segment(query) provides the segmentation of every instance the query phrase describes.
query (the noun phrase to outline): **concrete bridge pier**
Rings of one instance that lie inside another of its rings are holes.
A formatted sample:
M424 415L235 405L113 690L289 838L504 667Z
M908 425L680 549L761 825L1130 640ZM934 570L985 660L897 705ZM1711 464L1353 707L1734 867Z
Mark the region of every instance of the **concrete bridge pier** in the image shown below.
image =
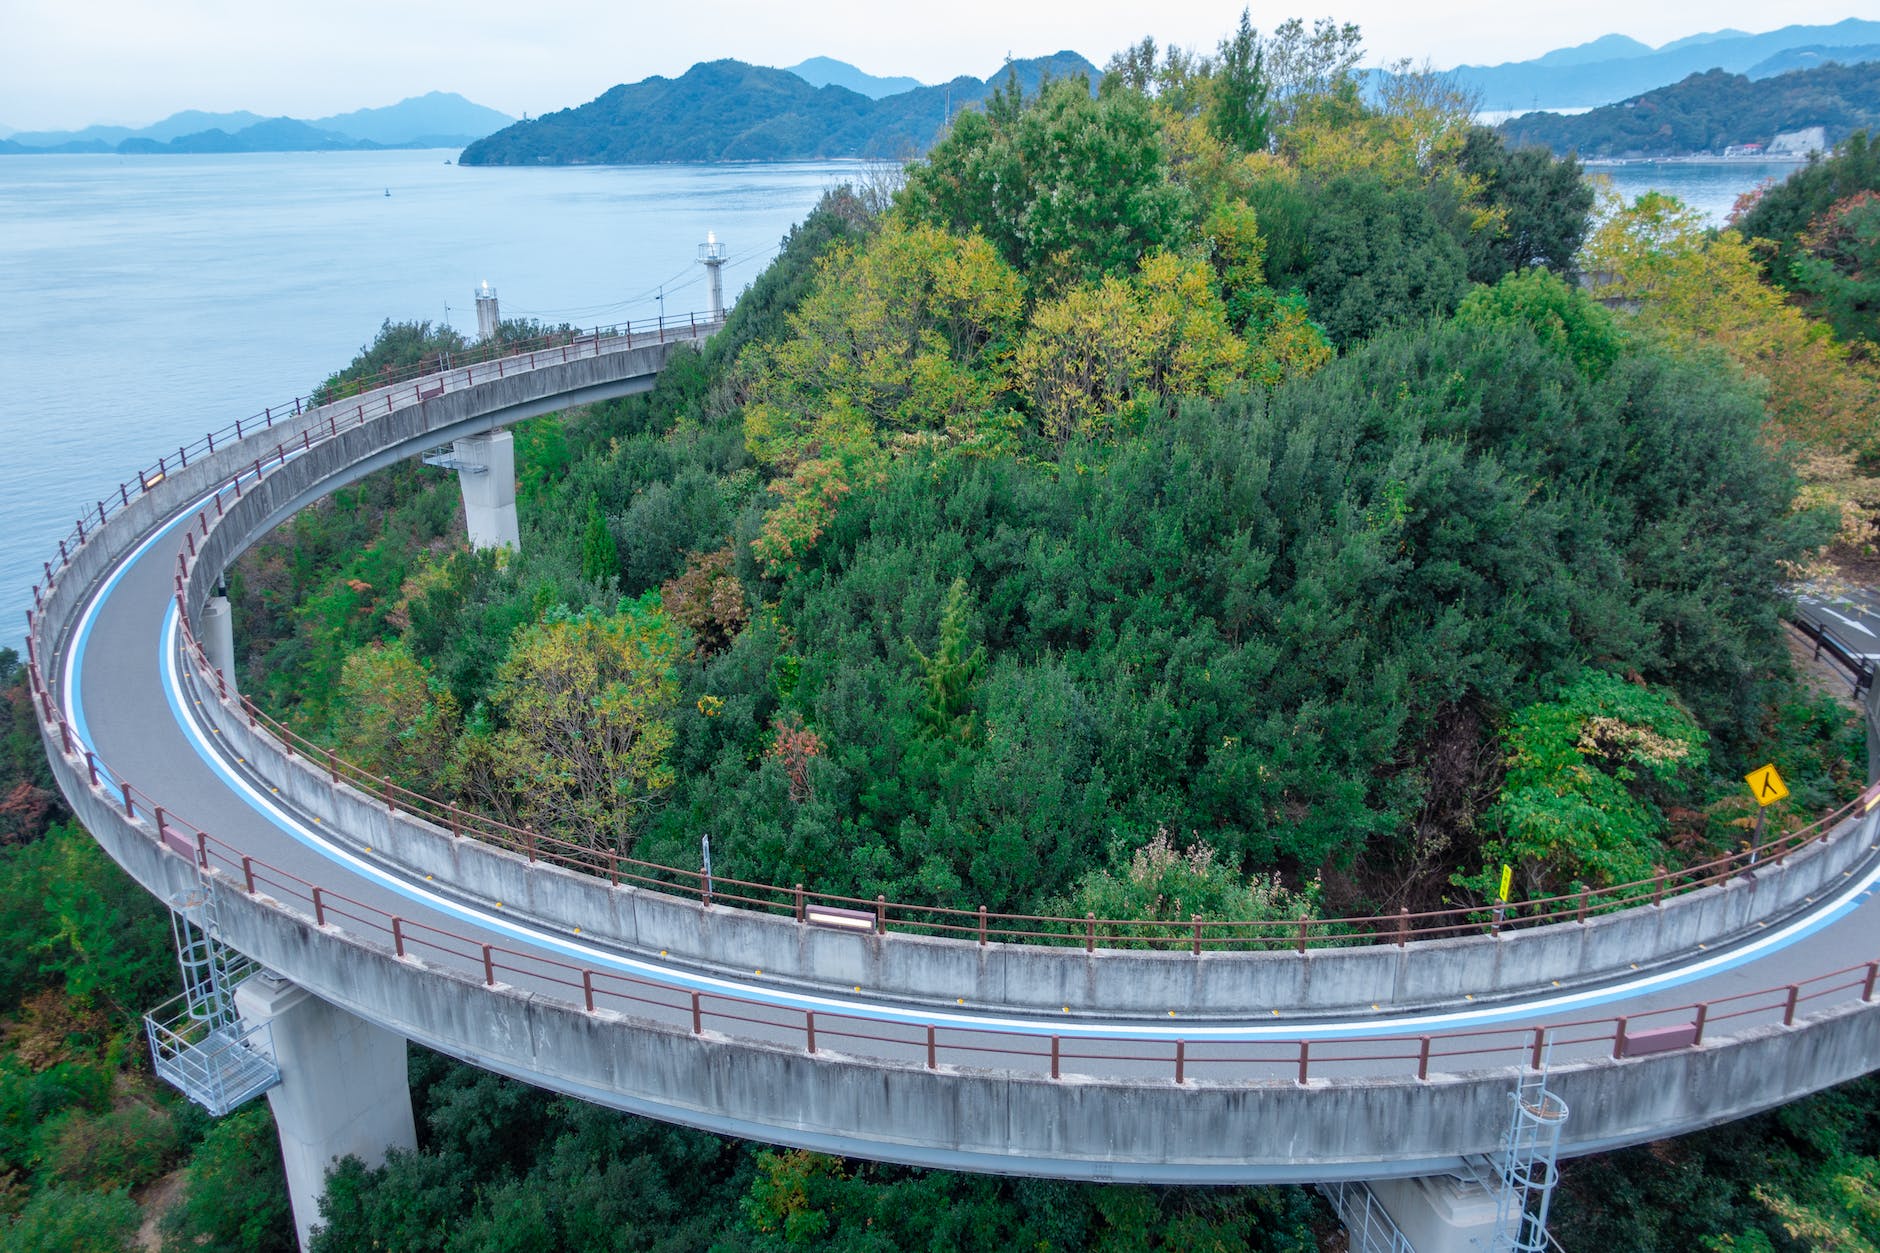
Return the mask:
M468 537L472 547L478 549L504 547L519 551L519 533L516 509L513 437L507 430L456 439L450 459L458 474L465 510Z
M1464 1181L1449 1175L1372 1181L1367 1185L1371 1194L1415 1253L1483 1253L1494 1248L1498 1227L1498 1197L1473 1181ZM1360 1253L1364 1246L1354 1241L1353 1253ZM1379 1241L1372 1241L1377 1248L1390 1247Z
M415 1125L409 1091L404 1038L318 999L298 985L265 970L242 982L234 997L243 1024L269 1022L281 1082L269 1091L268 1098L277 1127L299 1243L303 1251L309 1247L328 1173L337 1160L352 1154L372 1168L382 1163L389 1148L415 1149Z
M231 605L219 587L215 594L208 599L201 616L202 630L202 641L212 665L222 672L230 689L236 686L235 654Z

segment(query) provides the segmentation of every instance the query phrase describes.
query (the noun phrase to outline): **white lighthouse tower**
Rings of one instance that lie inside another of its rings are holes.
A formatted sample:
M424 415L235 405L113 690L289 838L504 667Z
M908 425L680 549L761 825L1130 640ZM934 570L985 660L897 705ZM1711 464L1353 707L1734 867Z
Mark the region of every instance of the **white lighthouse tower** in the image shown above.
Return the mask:
M488 341L496 338L500 321L500 315L497 294L486 280L474 291L479 340Z
M698 261L707 267L709 278L710 313L714 321L722 320L724 314L722 292L721 270L727 258L724 244L716 239L715 232L708 231L707 242L698 246Z

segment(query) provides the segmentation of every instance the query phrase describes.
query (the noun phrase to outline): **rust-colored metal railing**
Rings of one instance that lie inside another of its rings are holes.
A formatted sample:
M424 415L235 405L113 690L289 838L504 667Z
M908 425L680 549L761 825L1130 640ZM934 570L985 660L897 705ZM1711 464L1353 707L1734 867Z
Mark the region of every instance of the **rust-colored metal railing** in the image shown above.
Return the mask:
M1822 837L1843 819L1880 806L1880 785L1801 828L1781 834L1754 850L1743 850L1632 882L1523 901L1492 910L1485 904L1439 910L1321 919L1155 921L999 913L984 908L903 903L743 880L642 860L534 831L419 793L367 771L272 718L242 695L238 707L250 726L275 740L286 757L301 756L327 772L332 783L350 786L389 808L446 829L456 838L473 838L541 861L636 886L774 913L791 913L800 923L813 913L874 920L874 930L971 940L1081 945L1089 951L1116 941L1173 950L1292 950L1356 944L1395 944L1574 921L1722 883L1760 861L1779 861ZM323 420L268 448L264 437L251 464L241 466L186 529L174 587L187 647L225 701L230 689L192 633L183 589L198 545L224 511L224 497L240 498L244 482L285 465L289 457L385 414L482 381L589 355L698 336L718 325L693 316L648 327L611 328L519 347L505 356L457 364L439 373L399 378L359 397L352 407L329 407ZM66 750L95 764L43 683L33 638L34 610L28 610L28 664L41 714ZM59 542L62 566L96 533L81 519L73 535ZM96 516L104 521L136 495L120 485L120 503L100 502ZM161 457L154 475L139 472L139 493L148 492L167 472ZM35 606L43 606L46 587L34 584ZM195 447L215 449L217 436L210 433ZM263 433L280 413L268 410ZM56 570L47 562L48 588ZM241 422L230 428L243 439Z
M90 751L64 755L87 768L91 787L164 848L247 896L296 916L308 926L377 946L394 958L455 971L494 987L512 987L549 996L589 1014L623 1013L699 1035L708 1031L813 1053L833 1047L846 1055L980 1068L993 1067L1051 1077L1128 1077L1186 1083L1192 1080L1293 1082L1304 1085L1350 1078L1431 1080L1444 1074L1539 1065L1545 1044L1556 1062L1577 1057L1623 1059L1703 1044L1721 1024L1793 1028L1806 1013L1875 1000L1880 961L1859 962L1793 983L1640 1013L1425 1034L1390 1031L1344 1037L1223 1040L1169 1033L1155 1035L981 1028L903 1016L888 1018L794 1007L564 961L405 918L289 872L191 824L133 784L101 769Z

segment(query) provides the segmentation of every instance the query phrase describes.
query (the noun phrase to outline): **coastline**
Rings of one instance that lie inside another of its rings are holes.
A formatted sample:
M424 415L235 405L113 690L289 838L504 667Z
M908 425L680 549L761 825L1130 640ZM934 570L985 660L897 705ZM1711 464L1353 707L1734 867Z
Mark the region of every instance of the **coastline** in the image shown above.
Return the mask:
M1757 164L1778 164L1806 165L1813 154L1759 154L1748 156L1729 156L1702 153L1659 156L1582 158L1580 163L1585 170L1629 166L1654 165L1720 166L1739 166Z

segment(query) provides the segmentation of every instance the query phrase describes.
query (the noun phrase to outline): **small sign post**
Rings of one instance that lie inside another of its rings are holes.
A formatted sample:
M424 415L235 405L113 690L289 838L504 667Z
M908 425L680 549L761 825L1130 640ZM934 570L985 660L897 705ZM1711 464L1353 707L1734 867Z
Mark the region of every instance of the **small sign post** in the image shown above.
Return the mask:
M713 891L711 853L708 833L703 833L701 837L702 869L705 883L704 898L704 903L710 905Z
M1493 926L1493 934L1499 935L1510 893L1512 880L1512 866L1504 862L1501 875L1498 894L1492 910Z
M1749 864L1753 866L1759 859L1759 852L1766 825L1767 807L1789 796L1790 792L1775 766L1772 762L1752 772L1744 778L1759 806L1752 836Z

